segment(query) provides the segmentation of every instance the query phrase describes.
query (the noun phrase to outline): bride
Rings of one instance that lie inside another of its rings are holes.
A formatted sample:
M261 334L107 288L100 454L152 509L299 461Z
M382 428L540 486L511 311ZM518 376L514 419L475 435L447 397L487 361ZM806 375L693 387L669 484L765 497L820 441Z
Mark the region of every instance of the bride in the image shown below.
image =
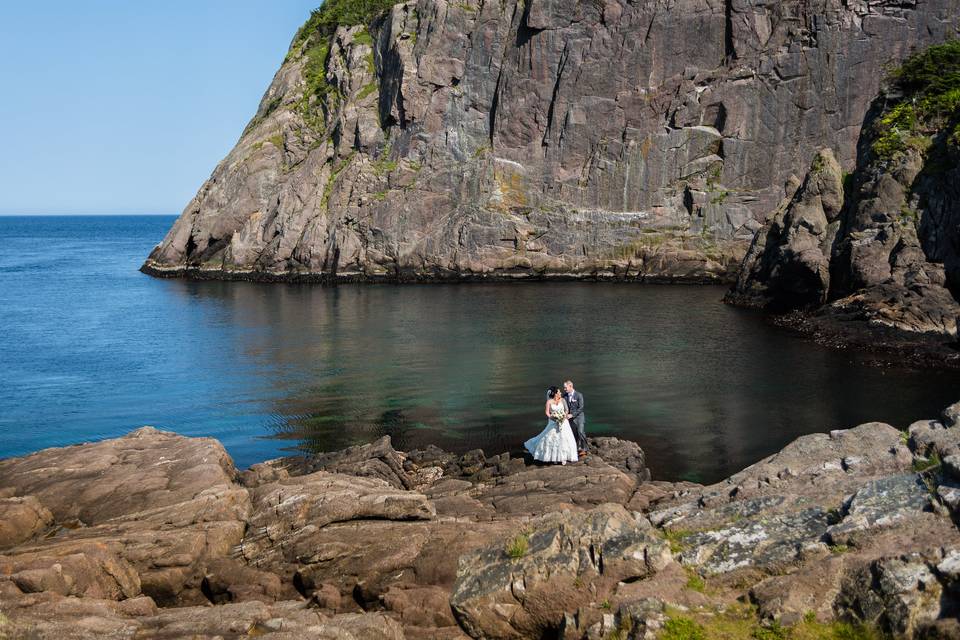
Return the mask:
M558 387L550 387L545 405L545 413L548 418L548 423L545 429L537 436L525 442L524 447L531 453L535 460L545 462L566 464L568 462L577 462L579 459L576 441L568 419L569 411L561 391Z

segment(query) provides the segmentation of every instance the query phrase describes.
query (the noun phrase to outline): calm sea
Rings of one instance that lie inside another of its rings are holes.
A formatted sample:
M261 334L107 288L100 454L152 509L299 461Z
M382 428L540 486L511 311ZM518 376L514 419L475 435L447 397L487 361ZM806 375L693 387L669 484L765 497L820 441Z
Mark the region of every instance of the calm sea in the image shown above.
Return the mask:
M136 270L175 218L171 217L98 217L0 217L0 457L19 455L47 447L113 437L147 424L188 435L220 438L240 467L298 450L331 450L389 434L398 448L411 448L433 443L459 452L478 447L494 453L513 448L543 427L542 406L545 387L571 377L585 396L588 432L637 440L646 450L656 478L714 481L772 453L797 436L881 419L902 428L914 419L933 416L960 396L960 374L896 371L863 367L852 355L823 349L769 326L758 314L721 305L722 288L578 283L363 286L272 285L151 279Z

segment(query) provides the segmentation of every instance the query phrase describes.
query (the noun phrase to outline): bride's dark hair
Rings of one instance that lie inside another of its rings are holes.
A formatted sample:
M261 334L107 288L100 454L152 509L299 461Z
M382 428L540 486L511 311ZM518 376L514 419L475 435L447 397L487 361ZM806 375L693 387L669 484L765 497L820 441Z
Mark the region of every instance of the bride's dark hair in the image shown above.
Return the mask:
M555 386L552 386L548 388L547 393L547 398L550 399L554 398L559 391L559 388Z

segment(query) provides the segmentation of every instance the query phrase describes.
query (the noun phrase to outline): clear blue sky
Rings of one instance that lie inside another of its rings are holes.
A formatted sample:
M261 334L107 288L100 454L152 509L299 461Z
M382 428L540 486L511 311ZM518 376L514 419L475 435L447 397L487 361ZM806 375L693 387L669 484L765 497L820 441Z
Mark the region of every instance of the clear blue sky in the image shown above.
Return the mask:
M0 130L5 148L0 153L0 214L79 213L179 213L240 135L281 62L295 32L322 0L164 0L158 3L129 0L75 0L55 2L0 0Z

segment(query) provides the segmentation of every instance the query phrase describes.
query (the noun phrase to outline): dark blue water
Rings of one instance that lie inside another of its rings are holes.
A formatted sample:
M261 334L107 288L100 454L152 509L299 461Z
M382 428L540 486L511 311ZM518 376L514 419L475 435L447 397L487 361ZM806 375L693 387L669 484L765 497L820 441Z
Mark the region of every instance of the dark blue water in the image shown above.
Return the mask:
M137 272L142 260L169 228L173 217L0 217L0 458L49 447L116 436L146 424L187 434L220 438L240 466L303 449L329 450L390 434L399 448L433 444L459 451L480 447L493 452L509 449L541 429L543 389L570 376L585 395L588 432L636 439L647 451L656 477L715 480L754 462L801 434L882 419L901 427L960 399L960 377L957 373L886 371L860 365L852 355L827 350L770 327L759 315L721 305L722 288L568 283L326 287L161 280Z

